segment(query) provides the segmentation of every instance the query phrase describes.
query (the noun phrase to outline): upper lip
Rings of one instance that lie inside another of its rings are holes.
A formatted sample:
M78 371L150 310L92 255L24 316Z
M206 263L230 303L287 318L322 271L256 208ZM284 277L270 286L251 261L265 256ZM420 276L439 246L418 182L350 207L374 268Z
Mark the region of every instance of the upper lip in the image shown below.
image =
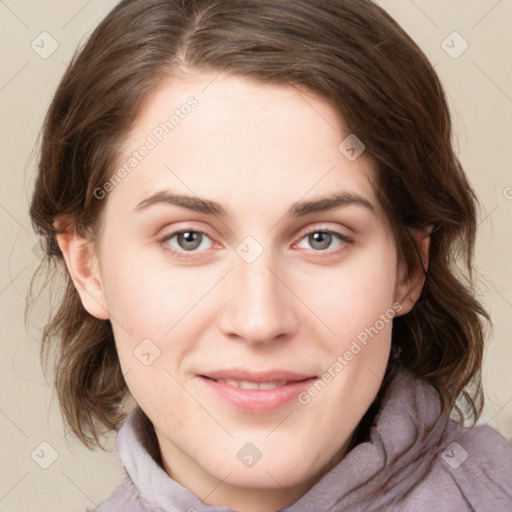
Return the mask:
M231 380L252 382L259 383L290 381L300 381L312 378L315 376L314 375L296 372L284 369L278 369L259 371L251 371L241 368L234 368L230 369L224 369L206 372L200 375L201 376L217 380Z

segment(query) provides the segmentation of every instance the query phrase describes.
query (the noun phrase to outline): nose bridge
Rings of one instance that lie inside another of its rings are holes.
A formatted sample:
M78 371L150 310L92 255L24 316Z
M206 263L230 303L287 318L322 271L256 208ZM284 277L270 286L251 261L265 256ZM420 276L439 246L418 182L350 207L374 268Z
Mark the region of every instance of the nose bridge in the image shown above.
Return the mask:
M263 251L257 258L252 261L237 257L234 270L230 274L230 289L227 294L228 300L223 315L222 328L226 334L236 335L251 343L262 343L269 342L277 337L293 333L296 327L296 321L293 302L293 295L285 285L278 269L275 268L274 259L270 251Z

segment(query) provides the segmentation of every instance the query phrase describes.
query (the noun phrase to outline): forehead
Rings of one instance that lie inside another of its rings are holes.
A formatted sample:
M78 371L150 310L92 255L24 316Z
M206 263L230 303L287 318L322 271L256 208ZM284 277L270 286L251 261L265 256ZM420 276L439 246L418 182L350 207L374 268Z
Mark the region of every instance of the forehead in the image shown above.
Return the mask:
M203 197L222 204L235 211L241 207L265 208L276 213L301 199L339 192L357 193L375 204L376 200L372 183L375 171L363 152L356 160L347 157L347 147L351 142L351 135L336 111L323 98L288 85L263 84L233 76L210 73L197 73L165 81L147 99L116 161L116 170L125 168L124 177L110 194L112 200L119 196L134 207L149 194L168 189L178 193Z

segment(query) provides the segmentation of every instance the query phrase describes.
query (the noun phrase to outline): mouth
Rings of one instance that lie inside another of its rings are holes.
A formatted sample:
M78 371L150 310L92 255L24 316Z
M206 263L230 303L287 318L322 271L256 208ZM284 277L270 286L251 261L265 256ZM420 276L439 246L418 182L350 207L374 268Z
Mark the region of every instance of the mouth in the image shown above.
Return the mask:
M231 369L212 372L205 374L198 375L199 379L205 384L207 389L223 402L240 411L256 414L269 413L290 404L304 390L317 380L316 376L284 370L276 370L257 372L251 372L241 369Z
M232 379L210 379L217 383L224 384L241 389L252 390L265 390L278 388L289 384L293 381L264 382L259 383L248 381L239 381Z

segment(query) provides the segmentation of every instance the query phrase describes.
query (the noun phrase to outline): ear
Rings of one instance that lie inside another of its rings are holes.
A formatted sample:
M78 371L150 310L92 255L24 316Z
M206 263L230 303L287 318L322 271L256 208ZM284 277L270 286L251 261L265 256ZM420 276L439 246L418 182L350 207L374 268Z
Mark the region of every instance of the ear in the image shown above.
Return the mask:
M79 233L76 224L68 219L60 218L55 220L54 227L59 231L56 236L59 247L63 255L67 269L80 297L84 308L93 316L99 319L106 319L110 317L106 304L96 251L92 242L84 235Z
M397 316L403 315L411 311L421 294L425 281L425 275L422 266L427 269L429 262L429 256L430 236L433 226L430 225L424 228L409 230L415 242L421 257L422 265L418 261L413 269L407 269L404 261L399 261L398 268L398 280L395 295L395 301L401 304L402 308Z

